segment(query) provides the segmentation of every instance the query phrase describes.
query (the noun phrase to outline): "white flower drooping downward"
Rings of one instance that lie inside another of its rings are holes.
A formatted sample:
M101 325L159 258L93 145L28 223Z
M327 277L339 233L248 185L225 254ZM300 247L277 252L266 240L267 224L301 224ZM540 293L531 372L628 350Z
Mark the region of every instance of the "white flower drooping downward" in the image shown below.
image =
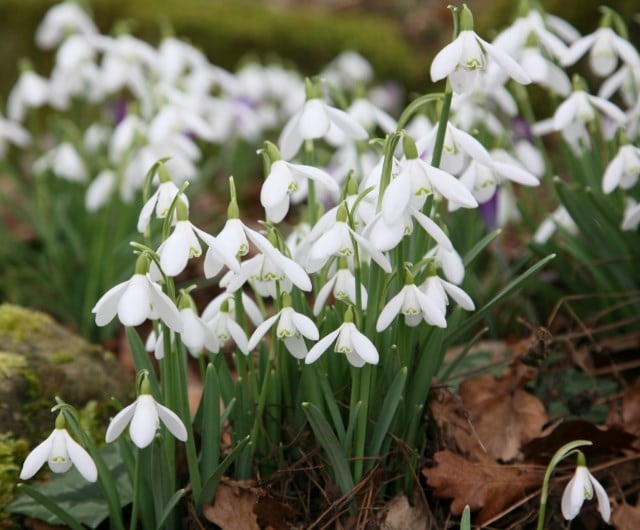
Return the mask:
M605 522L609 522L611 511L608 495L602 486L589 471L586 465L584 455L578 451L578 462L574 475L567 485L562 495L561 506L563 517L568 520L574 519L579 513L585 499L588 500L592 499L595 491L597 502L597 508Z
M310 364L316 361L327 349L335 340L334 351L338 353L344 353L349 363L355 367L361 367L367 363L377 365L380 357L374 344L362 333L357 328L353 322L353 314L351 308L348 308L344 316L344 322L335 330L330 333L319 341L310 349L308 354L305 359L305 364Z
M118 438L128 424L130 424L129 431L133 443L140 448L146 447L152 442L160 422L164 424L172 435L180 441L187 441L187 431L182 421L174 412L160 404L152 397L147 376L143 373L140 385L140 393L135 402L122 409L111 421L108 427L105 438L108 444Z
M38 470L47 462L51 470L55 473L63 473L67 471L74 465L82 476L89 482L95 482L97 478L97 469L90 455L71 437L66 429L64 416L60 412L55 423L55 428L47 438L31 451L25 460L20 475L20 479L27 480L35 475Z
M173 332L181 332L183 324L178 310L172 300L164 293L159 285L152 281L148 273L150 260L147 255L143 253L139 257L136 264L135 273L130 279L113 287L104 294L92 309L98 326L105 326L117 315L121 323L126 326L138 326L148 319L161 319Z
M511 77L516 81L523 84L527 84L531 82L530 78L514 59L505 52L480 38L473 30L473 20L471 12L464 4L460 14L460 32L456 39L440 51L433 60L430 71L432 80L435 82L448 77L455 92L461 94L471 90L479 71L485 71L487 67L487 55L492 59Z
M295 357L302 360L307 354L307 349L303 337L307 338L310 340L317 341L319 337L319 332L316 325L310 318L303 314L294 311L291 305L291 298L286 292L283 296L283 308L275 315L267 319L258 326L249 340L248 347L251 350L256 347L267 331L277 322L276 335L278 339L283 341L288 351Z

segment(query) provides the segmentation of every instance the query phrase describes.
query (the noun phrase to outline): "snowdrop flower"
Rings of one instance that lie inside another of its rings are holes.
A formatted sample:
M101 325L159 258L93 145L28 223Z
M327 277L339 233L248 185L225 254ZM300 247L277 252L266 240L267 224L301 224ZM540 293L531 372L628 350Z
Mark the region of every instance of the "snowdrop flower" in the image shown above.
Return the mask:
M172 411L157 402L149 392L149 386L145 376L141 384L141 393L135 401L120 411L111 421L107 429L105 439L107 443L111 443L121 435L125 428L129 425L129 432L131 439L136 446L142 449L150 445L154 438L161 421L175 438L183 442L187 440L187 431L181 419Z
M206 320L206 324L218 341L221 348L228 340L232 339L240 351L245 355L249 355L248 339L246 334L242 328L235 320L235 311L232 311L228 300L225 299L221 304L218 309L209 320ZM218 350L212 353L218 353Z
M584 89L577 87L572 93L556 110L552 119L544 120L533 125L531 130L536 134L546 134L553 131L559 131L567 142L576 150L587 148L590 144L589 136L585 125L595 120L599 112L611 120L618 127L627 121L626 114L614 104L603 98L589 94ZM576 85L580 85L580 81L576 80Z
M535 9L530 9L526 15L517 18L509 27L504 30L494 39L493 44L506 52L513 57L519 57L533 35L541 48L555 59L561 62L568 49L563 40L570 43L580 37L580 33L563 20L541 12Z
M163 292L160 286L151 280L148 273L150 260L145 254L141 254L136 263L135 274L128 280L113 287L104 294L92 309L98 326L105 326L117 315L121 323L126 326L138 326L148 319L160 319L171 329L176 332L182 331L183 325L178 310L171 299Z
M449 303L449 298L453 299L462 309L469 311L473 311L475 306L472 300L466 292L458 286L439 277L434 270L420 287L425 294L432 302L441 314L446 315L446 308Z
M163 165L158 166L160 183L157 189L146 202L141 210L138 220L137 229L140 233L144 233L148 226L154 211L157 218L163 219L168 215L170 207L180 190L171 180L167 171L162 169ZM188 198L181 192L178 200L188 207Z
M79 33L87 35L98 33L98 29L85 11L80 6L76 1L67 1L54 6L49 9L36 31L35 38L37 45L43 49L52 49L57 45L68 35L72 33Z
M481 143L468 133L456 127L448 121L445 133L442 152L442 157L440 169L445 171L453 175L458 175L465 167L468 158L473 159L485 165L491 166L492 162L491 156L485 147ZM437 128L433 128L429 134L423 137L416 142L416 146L421 159L430 159L434 151L437 131Z
M377 126L385 133L390 133L396 130L396 120L387 113L378 107L366 97L355 98L347 110L350 115L367 130L371 131Z
M538 186L539 182L538 178L524 168L504 150L495 150L491 153L494 160L492 166L486 166L473 161L469 165L459 180L468 188L479 203L485 203L491 199L494 195L497 187L507 181L515 182L525 186Z
M95 177L87 189L85 197L85 208L90 212L96 212L106 204L109 202L117 183L117 178L115 172L110 169L104 169Z
M319 139L327 135L332 125L340 129L350 140L366 140L368 136L367 132L355 119L345 112L327 104L321 99L317 89L307 80L307 99L302 108L291 117L283 129L278 142L283 157L288 160L295 155L305 140Z
M61 412L56 419L56 427L46 439L33 449L24 461L20 475L20 480L27 480L35 475L38 470L47 462L51 470L55 473L63 473L67 471L74 465L82 476L89 482L95 482L97 478L97 469L91 457L70 435L65 427L64 417Z
M563 493L561 501L561 509L563 517L568 520L574 519L579 513L585 499L592 500L595 491L597 502L597 507L604 521L608 523L610 519L611 513L610 501L606 492L602 486L589 471L585 464L584 455L578 452L578 463L574 475L568 483Z
M22 122L28 109L41 107L47 103L49 99L50 90L49 83L46 79L33 71L29 67L25 67L18 80L9 94L7 101L7 116L14 121Z
M337 211L335 221L311 246L307 255L306 270L311 273L319 271L332 257L351 257L355 255L354 243L362 249L387 273L391 273L391 264L386 256L364 237L353 230L347 222L347 204L343 202Z
M83 183L88 179L88 171L85 163L75 147L69 142L64 142L54 148L34 162L33 167L35 173L41 173L47 170L51 170L57 177L73 182Z
M550 60L541 54L540 49L536 47L527 47L522 50L521 55L518 62L530 77L533 83L539 84L555 93L565 97L571 92L571 82L564 70L560 68Z
M4 157L8 148L7 143L10 143L19 147L23 148L30 144L31 138L29 132L17 122L5 119L0 116L0 157Z
M499 48L481 39L473 30L473 20L470 10L464 4L460 14L460 26L462 30L453 42L444 47L436 56L432 62L430 72L432 80L435 82L448 77L455 92L460 94L471 91L479 71L485 71L487 67L487 55L492 59L511 77L519 83L528 84L531 80L527 74L513 58Z
M579 230L577 226L564 206L561 205L546 219L540 224L533 237L533 241L540 244L546 243L551 237L558 226L573 235L577 234Z
M564 66L569 66L573 64L589 50L589 64L593 72L600 77L606 77L615 70L619 58L628 65L635 67L640 67L640 56L632 44L615 33L610 26L612 13L610 9L606 9L600 27L594 32L579 39L572 44L562 61Z
M326 80L333 86L340 87L344 89L352 89L357 86L369 83L373 78L373 69L370 64L363 56L356 52L348 50L343 52L334 59L322 73L321 77Z
M305 364L310 364L316 361L327 349L335 341L334 352L345 354L349 363L355 367L361 367L367 363L377 365L379 361L379 354L373 343L362 333L357 328L353 322L353 314L350 307L345 313L344 318L344 322L336 329L320 340L310 349L308 354L305 359Z
M339 193L339 189L335 180L327 173L312 166L290 163L281 159L279 151L275 145L267 141L262 151L264 155L271 163L270 170L261 188L260 201L266 212L267 219L275 223L281 222L288 212L290 204L290 196L299 188L299 180L310 179L325 187L336 197Z
M405 325L412 327L418 326L423 320L429 324L443 328L447 326L445 315L432 300L413 283L413 277L407 270L405 273L405 284L398 294L392 297L382 310L376 324L376 331L381 332L387 328L396 316L401 312L404 316Z
M618 187L625 190L631 188L637 183L640 176L640 148L634 146L629 144L625 144L620 147L616 155L607 166L603 177L602 186L604 193L610 193Z
M455 203L468 208L477 207L478 203L465 185L448 172L433 166L417 156L417 150L413 141L405 136L404 147L407 159L401 163L399 172L386 189L382 201L382 213L387 224L393 224L407 209L410 204L417 210L421 209L428 196L436 193Z
M228 312L235 313L235 296L233 292L225 291L213 298L207 305L203 311L201 317L205 322L210 321L220 310L225 303ZM258 326L264 319L260 310L257 305L246 293L242 292L241 297L242 309L254 326Z
M220 286L232 292L241 288L244 283L248 281L259 296L276 298L279 292L290 292L293 284L303 291L311 291L311 282L307 274L301 266L293 260L285 256L273 246L273 251L268 254L260 253L241 263L239 272L229 271L220 281ZM268 249L267 242L263 246Z
M327 278L325 284L321 287L316 296L313 307L313 314L317 316L326 304L329 294L333 293L334 299L349 302L354 305L357 305L356 284L356 280L353 273L349 268L346 258L339 258L337 270ZM367 305L368 295L365 286L360 283L360 295L361 307L364 311Z
M627 231L636 230L640 222L640 203L636 202L633 198L627 197L625 203L625 209L621 226L621 230Z
M283 341L286 348L292 355L298 359L303 359L307 354L307 348L303 337L313 341L317 341L319 337L319 332L317 327L313 321L305 315L297 312L290 306L292 300L286 294L283 298L283 308L275 315L268 318L257 327L248 342L248 349L253 350L258 344L269 329L277 322L276 335L278 339Z

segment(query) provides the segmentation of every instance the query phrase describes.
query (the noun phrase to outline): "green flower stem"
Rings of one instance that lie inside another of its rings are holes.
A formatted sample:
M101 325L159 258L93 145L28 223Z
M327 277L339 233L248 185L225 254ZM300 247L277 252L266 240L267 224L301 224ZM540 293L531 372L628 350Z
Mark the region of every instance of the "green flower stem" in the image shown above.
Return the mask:
M308 213L307 211L309 225L313 227L316 223L318 219L318 205L316 204L315 183L312 179L307 179L308 185L308 197L307 201L308 205ZM310 165L314 165L314 145L313 140L305 140L304 144L305 152L305 164Z
M556 452L548 464L543 480L540 499L540 506L537 524L537 530L544 530L544 525L549 488L550 478L559 462L568 456L576 452L576 449L579 447L592 445L592 442L587 440L576 440L566 444L556 451Z
M129 530L136 530L137 524L140 501L141 479L141 464L140 449L138 449L135 454L135 462L133 482L133 492L132 511L130 521Z
M190 482L194 498L199 498L201 490L201 483L200 471L194 437L193 427L189 408L187 383L186 364L186 358L187 354L184 345L177 335L176 338L177 350L173 356L175 365L179 405L178 412L187 430L186 451L187 463L189 471Z
M448 80L442 103L442 108L440 114L434 149L432 156L431 165L436 168L439 168L441 161L444 142L449 116L452 98L452 89Z
M362 404L360 408L357 420L355 437L354 466L353 479L355 484L361 480L363 471L365 454L365 447L367 436L368 413L370 398L370 393L372 374L374 367L366 363L363 367L358 369L357 373L360 379L359 390L359 400Z

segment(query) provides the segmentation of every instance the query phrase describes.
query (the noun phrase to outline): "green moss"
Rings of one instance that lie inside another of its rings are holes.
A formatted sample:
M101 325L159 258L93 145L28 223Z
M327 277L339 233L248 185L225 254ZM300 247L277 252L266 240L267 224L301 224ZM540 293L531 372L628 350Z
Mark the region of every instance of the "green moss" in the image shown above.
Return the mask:
M0 433L0 521L7 518L8 514L3 510L13 498L15 494L16 485L19 477L20 467L20 463L26 456L28 448L27 441L20 439L15 439L11 433ZM0 528L3 524L0 522Z
M0 351L0 377L8 378L17 372L21 372L25 370L27 366L27 362L24 356Z
M49 321L49 317L44 314L31 311L19 306L7 304L2 304L0 314L0 335L5 335L10 337L15 342L22 342L34 333L40 333L46 326Z
M74 358L73 355L67 352L60 352L53 354L51 357L51 361L55 364L64 364L72 362Z

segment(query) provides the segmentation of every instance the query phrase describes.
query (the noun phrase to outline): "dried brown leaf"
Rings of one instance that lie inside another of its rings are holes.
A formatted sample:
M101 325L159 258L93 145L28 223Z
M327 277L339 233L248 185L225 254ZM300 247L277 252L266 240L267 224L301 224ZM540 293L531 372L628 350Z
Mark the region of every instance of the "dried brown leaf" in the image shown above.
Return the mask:
M451 450L458 454L468 457L471 461L481 461L489 458L469 418L469 414L460 397L443 387L433 386L430 393L428 406L433 420L438 430L438 438L442 448Z
M633 386L627 389L622 393L621 400L612 406L607 419L607 424L611 425L624 426L625 430L640 437L640 379L638 379Z
M611 521L611 524L618 530L637 530L640 526L640 505L633 506L626 503L622 503L613 506Z
M396 495L387 505L387 510L381 522L380 527L381 530L424 530L431 527L432 515L423 497L416 492L412 506L406 496L402 493Z
M480 525L497 516L510 506L524 497L541 484L544 472L542 467L520 465L514 466L501 465L495 462L473 463L466 459L449 451L439 451L434 456L437 466L421 470L428 483L435 491L435 495L442 498L452 498L451 511L454 515L460 515L467 503L473 511L480 510L475 519L475 524Z
M216 524L223 530L261 530L258 524L257 517L253 510L261 491L253 486L253 482L247 481L234 481L223 478L216 491L214 505L207 504L203 505L203 515L210 521Z
M502 376L496 377L487 375L466 380L460 384L459 393L469 413L470 420L474 426L478 436L489 455L495 459L507 462L518 457L522 445L539 435L548 418L542 402L523 388L524 384L530 379L532 371L518 363L510 366Z

